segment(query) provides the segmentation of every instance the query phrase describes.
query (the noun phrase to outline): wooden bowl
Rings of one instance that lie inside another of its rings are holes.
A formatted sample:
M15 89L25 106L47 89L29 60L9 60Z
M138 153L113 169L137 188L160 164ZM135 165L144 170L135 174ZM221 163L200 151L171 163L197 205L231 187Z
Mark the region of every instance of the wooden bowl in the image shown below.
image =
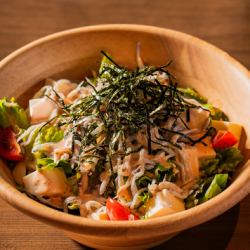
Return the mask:
M100 51L102 49L108 52L121 64L132 68L136 66L135 55L136 42L142 42L142 57L146 63L154 65L163 65L171 59L175 61L170 68L181 84L190 86L195 88L212 102L222 108L229 116L231 120L243 124L245 131L245 148L244 153L246 159L244 165L240 167L235 176L234 182L223 192L207 202L194 208L178 213L149 220L113 222L107 221L96 221L63 213L32 200L15 188L10 172L1 161L0 168L0 194L2 198L19 210L39 220L54 226L64 231L71 238L90 247L106 249L140 249L156 245L166 240L177 232L194 226L209 220L222 213L233 206L247 195L250 189L249 181L250 173L249 151L250 147L250 86L248 70L224 52L205 42L194 37L175 31L161 28L137 25L103 25L79 28L62 32L45 37L29 44L13 53L0 62L0 90L1 96L16 96L23 105L27 105L27 100L41 85L41 81L48 77L61 78L80 79L92 69L97 69L101 58Z

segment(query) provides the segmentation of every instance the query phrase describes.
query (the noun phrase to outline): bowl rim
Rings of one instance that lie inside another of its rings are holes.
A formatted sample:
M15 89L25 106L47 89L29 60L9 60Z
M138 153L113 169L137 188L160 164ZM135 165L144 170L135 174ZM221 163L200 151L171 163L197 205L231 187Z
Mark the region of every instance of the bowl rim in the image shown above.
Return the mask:
M47 223L59 227L63 226L65 230L77 232L83 232L90 235L95 235L97 229L104 230L109 233L116 228L130 232L129 237L138 237L139 230L142 236L147 229L152 235L158 235L167 233L173 233L200 224L221 214L236 204L248 194L250 190L250 160L244 165L245 171L244 175L241 174L229 187L220 194L212 199L196 207L173 214L146 220L130 221L97 221L90 219L72 215L56 210L33 200L22 193L12 186L0 176L0 196L14 207L29 215ZM185 40L189 39L193 45L211 50L225 60L238 69L238 71L248 79L250 75L248 69L246 68L225 52L210 44L196 37L177 31L169 29L152 26L128 24L107 24L103 25L99 25L80 27L59 32L43 37L28 44L13 52L8 56L3 59L0 63L0 70L17 57L38 46L50 41L80 33L104 31L129 31L142 32L154 35L161 34L170 34L181 40ZM132 234L136 232L136 236ZM227 201L225 204L223 201Z

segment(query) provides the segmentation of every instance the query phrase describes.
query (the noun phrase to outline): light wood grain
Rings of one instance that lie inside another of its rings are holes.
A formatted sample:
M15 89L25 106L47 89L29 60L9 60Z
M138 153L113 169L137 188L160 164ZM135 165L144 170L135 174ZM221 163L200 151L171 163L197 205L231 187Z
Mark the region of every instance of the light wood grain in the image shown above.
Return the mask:
M59 31L76 27L107 23L130 23L152 25L179 30L194 35L210 42L228 52L246 66L250 68L250 47L248 46L250 37L249 20L249 0L192 0L188 1L182 0L169 1L159 0L152 1L148 0L140 0L134 1L122 0L118 1L114 0L48 0L41 1L29 0L14 0L8 1L4 0L0 0L1 5L0 12L0 56L1 58L18 48L40 37Z

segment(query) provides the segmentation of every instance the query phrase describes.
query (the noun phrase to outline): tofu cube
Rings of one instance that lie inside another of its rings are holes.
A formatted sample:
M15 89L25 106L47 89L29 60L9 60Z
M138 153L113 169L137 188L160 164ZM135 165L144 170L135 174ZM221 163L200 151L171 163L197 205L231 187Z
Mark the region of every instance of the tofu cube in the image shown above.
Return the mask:
M148 218L152 218L166 215L174 213L185 210L185 208L184 201L176 197L166 189L164 189L161 191L156 193L156 195L149 200L146 205L146 212L145 217Z
M49 169L50 168L46 169L42 169L39 171L35 171L23 177L23 182L26 190L30 193L34 195L50 197L55 196L62 196L66 194L70 191L70 187L67 181L66 177L64 173L61 169L57 168Z
M57 112L57 106L53 101L46 97L42 97L44 98L31 99L29 102L29 109L31 121L32 124L46 121L54 115L55 116Z

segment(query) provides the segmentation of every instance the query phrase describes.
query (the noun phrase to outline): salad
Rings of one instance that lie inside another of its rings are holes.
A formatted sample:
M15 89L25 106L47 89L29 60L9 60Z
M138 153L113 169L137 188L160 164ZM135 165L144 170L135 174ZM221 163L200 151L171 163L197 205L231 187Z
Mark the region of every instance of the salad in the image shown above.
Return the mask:
M98 73L94 72L91 78L86 77L79 83L64 79L58 80L48 80L46 85L29 101L29 106L26 111L13 99L4 98L0 100L0 156L10 168L18 188L32 198L52 207L68 213L98 220L129 220L148 219L178 212L201 204L221 193L230 183L236 167L243 159L242 153L238 148L242 127L235 123L229 122L224 112L210 103L194 89L180 87L175 78L168 69L169 64L160 67L152 66L145 66L140 56L137 57L138 65L136 69L130 70L120 65L108 54L102 51L103 56Z

